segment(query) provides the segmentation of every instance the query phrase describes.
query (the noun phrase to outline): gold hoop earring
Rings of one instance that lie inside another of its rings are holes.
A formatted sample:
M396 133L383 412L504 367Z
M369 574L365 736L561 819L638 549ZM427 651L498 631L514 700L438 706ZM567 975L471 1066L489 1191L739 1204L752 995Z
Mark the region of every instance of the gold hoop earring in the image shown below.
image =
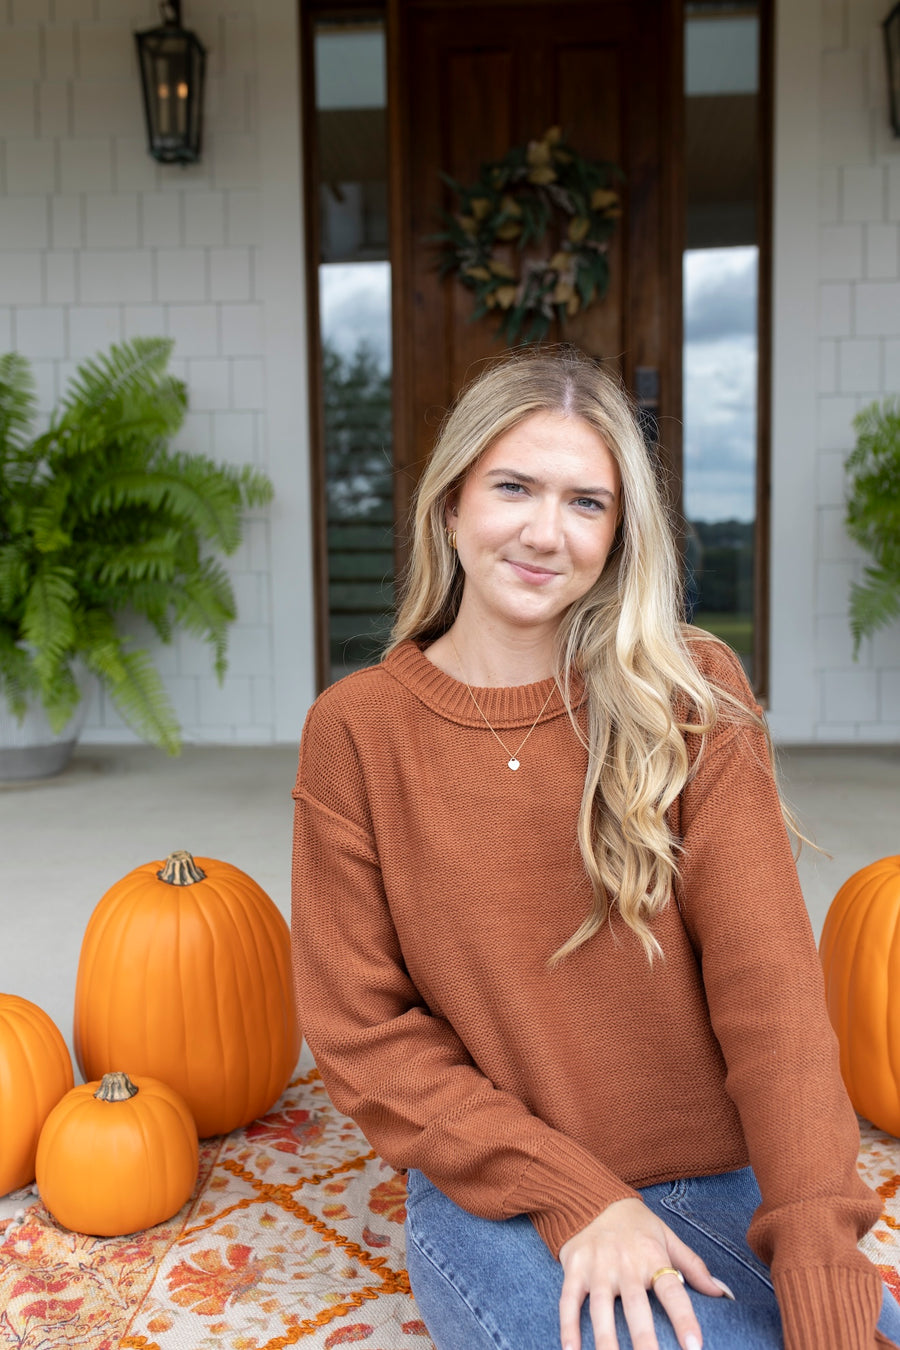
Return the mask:
M454 528L446 531L449 546L453 550L457 550L457 532Z

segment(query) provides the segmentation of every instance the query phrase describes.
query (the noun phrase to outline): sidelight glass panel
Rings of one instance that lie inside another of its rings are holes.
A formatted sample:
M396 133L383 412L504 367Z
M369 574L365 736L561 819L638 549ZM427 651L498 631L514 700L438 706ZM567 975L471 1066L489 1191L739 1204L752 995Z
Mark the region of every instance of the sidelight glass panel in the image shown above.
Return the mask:
M384 25L380 19L340 20L324 17L315 24L316 121L320 244L318 275L324 419L330 669L333 679L376 659L388 633L393 602L393 463L392 459L390 267L388 259L386 82Z
M757 444L759 208L759 17L757 5L713 2L686 5L685 54L685 96L686 250L683 261L684 337L684 500L689 618L696 624L718 634L738 652L751 680L753 675Z

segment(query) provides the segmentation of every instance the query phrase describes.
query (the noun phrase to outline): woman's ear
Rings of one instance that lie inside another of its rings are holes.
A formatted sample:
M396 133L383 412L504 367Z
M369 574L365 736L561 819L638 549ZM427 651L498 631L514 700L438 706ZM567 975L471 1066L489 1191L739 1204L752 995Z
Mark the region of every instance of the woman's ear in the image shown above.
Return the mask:
M457 498L457 492L452 492L448 497L445 503L444 511L445 523L445 528L449 529L453 528L458 517Z

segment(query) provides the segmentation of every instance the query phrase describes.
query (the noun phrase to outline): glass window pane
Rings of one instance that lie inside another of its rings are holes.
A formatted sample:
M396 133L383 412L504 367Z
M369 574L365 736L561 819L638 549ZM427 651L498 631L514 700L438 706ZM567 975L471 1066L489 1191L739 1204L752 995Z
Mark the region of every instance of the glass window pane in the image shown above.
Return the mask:
M324 417L327 522L330 661L332 679L375 659L388 634L393 603L393 463L392 456L390 266L388 261L385 48L383 23L372 20L337 21L322 19L315 27L315 52L320 234L319 299Z
M759 21L756 5L688 4L685 43L687 249L684 258L684 499L689 616L694 623L718 634L736 650L752 679L756 510L758 343L758 61Z

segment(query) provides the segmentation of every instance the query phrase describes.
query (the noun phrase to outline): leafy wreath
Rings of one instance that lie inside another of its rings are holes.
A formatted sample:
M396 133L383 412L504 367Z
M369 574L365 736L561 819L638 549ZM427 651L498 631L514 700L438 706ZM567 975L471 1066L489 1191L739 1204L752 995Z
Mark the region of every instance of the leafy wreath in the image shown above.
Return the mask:
M447 175L441 175L460 199L456 212L443 212L446 230L434 238L443 245L441 276L452 274L475 295L474 321L492 312L498 314L498 330L508 343L538 341L546 334L555 315L562 321L602 298L609 286L608 243L621 212L619 195L609 184L625 175L614 164L584 160L562 137L560 127L553 127L540 139L510 150L501 160L483 165L477 182L465 187ZM526 248L543 244L550 230L550 256L525 257ZM504 259L514 246L519 251L518 270Z

